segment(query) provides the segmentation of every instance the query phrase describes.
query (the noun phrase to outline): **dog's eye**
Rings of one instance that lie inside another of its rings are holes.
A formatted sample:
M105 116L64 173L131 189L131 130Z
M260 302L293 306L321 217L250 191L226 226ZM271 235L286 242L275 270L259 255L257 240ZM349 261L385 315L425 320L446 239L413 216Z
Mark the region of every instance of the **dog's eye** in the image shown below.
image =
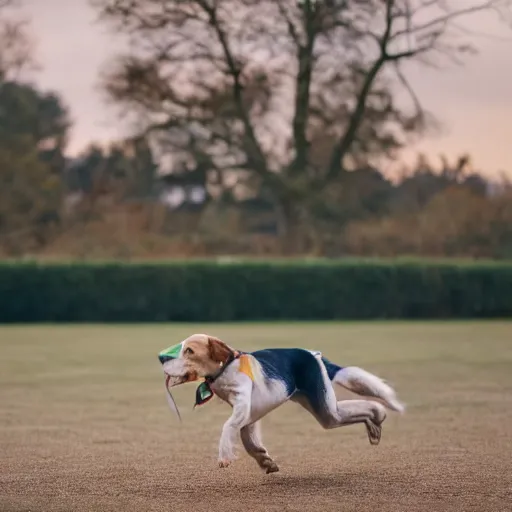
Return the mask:
M184 351L184 354L192 355L194 353L192 349L187 347Z

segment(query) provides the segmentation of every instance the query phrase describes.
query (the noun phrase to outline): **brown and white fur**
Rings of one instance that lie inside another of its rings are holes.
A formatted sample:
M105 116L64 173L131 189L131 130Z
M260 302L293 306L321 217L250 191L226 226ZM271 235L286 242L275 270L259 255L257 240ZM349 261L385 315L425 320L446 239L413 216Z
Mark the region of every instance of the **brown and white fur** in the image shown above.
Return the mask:
M238 434L248 454L255 459L259 466L268 473L277 472L279 468L262 443L260 427L260 419L289 399L301 405L316 418L323 428L328 429L358 423L364 424L371 444L379 444L382 423L386 417L386 408L402 413L405 407L397 400L394 390L377 376L357 367L340 367L323 358L319 352L300 349L269 349L248 354L254 378L240 371L240 359L233 360L211 386L216 395L232 407L232 414L223 426L219 444L218 463L221 468L227 467L235 460L234 447ZM195 334L184 340L178 357L163 362L163 369L170 381L170 387L213 375L230 359L235 351L219 339L205 334ZM333 386L334 382L356 393L376 400L337 400Z

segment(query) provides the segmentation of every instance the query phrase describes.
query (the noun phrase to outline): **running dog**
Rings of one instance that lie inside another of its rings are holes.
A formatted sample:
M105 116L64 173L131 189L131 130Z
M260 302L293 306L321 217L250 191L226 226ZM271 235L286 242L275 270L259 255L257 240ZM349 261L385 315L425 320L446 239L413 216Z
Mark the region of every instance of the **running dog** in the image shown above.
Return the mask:
M365 425L370 443L377 446L381 437L382 424L386 417L386 408L401 413L405 407L399 402L393 389L378 377L358 367L341 367L331 362L318 352L297 348L277 348L260 350L249 353L237 351L219 339L205 334L194 334L180 343L161 352L159 358L166 376L167 389L188 382L203 380L196 393L196 406L204 403L214 394L232 406L232 414L223 426L219 444L219 467L226 468L235 460L234 447L238 433L247 452L266 473L278 472L279 468L262 443L260 429L260 419L290 399L299 404L312 414L325 430L361 422ZM361 396L370 397L377 400L337 400L333 385L335 383Z

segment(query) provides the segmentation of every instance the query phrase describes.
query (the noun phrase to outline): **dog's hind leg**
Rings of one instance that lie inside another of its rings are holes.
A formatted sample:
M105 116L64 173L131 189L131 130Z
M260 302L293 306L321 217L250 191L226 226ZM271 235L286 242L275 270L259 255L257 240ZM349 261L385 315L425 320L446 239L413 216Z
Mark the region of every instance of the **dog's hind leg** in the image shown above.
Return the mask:
M240 432L242 443L248 454L255 459L260 467L265 470L267 474L279 471L277 464L273 460L268 453L267 449L263 446L261 436L261 430L260 421L255 422L242 428Z
M399 401L393 388L379 377L361 368L352 366L346 367L341 367L333 363L324 357L321 358L327 371L329 379L333 384L339 385L347 389L356 394L370 398L376 398L391 410L401 413L405 410L404 404Z
M395 390L385 382L377 376L359 367L347 367L337 371L332 381L337 384L353 392L362 396L375 398L383 402L385 406L394 411L401 413L405 411L405 406L398 400Z
M371 444L378 444L381 436L381 425L386 417L386 411L384 406L376 401L362 400L347 400L337 401L336 395L323 362L315 358L315 365L309 363L307 377L298 379L297 393L291 399L300 404L310 412L325 429L330 429L352 424L361 423L365 424L369 439Z

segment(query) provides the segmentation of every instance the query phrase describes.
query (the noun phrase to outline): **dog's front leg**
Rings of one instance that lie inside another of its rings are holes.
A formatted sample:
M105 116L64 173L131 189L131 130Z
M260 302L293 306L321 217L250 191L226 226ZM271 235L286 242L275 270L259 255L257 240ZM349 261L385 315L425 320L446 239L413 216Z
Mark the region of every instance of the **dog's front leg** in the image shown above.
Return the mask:
M261 438L260 421L244 426L241 430L241 439L244 446L249 455L255 459L260 467L265 470L267 474L279 471L278 466L270 456L267 450L263 444Z
M233 411L231 416L225 423L223 427L219 445L219 467L224 468L229 466L235 460L234 447L238 434L243 427L249 423L251 410L250 397L247 393L241 393L232 400L233 404Z

